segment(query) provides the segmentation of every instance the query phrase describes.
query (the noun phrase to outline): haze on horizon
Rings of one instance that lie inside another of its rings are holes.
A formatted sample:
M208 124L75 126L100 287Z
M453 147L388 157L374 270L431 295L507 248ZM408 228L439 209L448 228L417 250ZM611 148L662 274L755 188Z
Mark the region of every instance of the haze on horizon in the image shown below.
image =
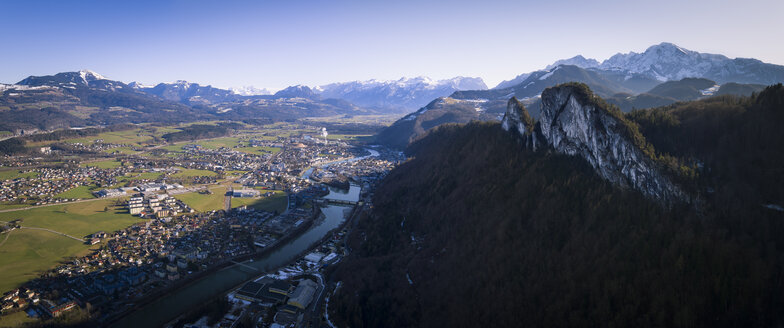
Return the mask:
M687 1L669 0L633 3L611 0L593 2L575 1L436 1L427 3L416 1L254 1L178 1L33 1L5 2L0 17L0 27L4 32L4 48L0 55L0 83L15 83L30 75L50 75L58 72L90 69L112 79L127 82L136 81L146 84L182 80L224 88L250 85L261 88L279 89L298 84L313 86L344 81L424 76L439 79L461 76L482 77L490 87L523 73L541 69L556 60L581 55L601 61L618 52L640 52L654 44L670 42L691 50L735 57L755 58L769 63L784 64L784 44L770 38L780 25L777 17L784 11L784 2L771 0L727 1Z

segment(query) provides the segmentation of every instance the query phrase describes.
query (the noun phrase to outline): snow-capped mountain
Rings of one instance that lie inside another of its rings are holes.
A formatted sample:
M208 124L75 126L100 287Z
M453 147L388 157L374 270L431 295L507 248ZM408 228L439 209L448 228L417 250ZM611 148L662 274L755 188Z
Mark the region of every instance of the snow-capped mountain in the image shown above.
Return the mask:
M512 87L521 83L530 77L534 72L530 72L532 73L525 73L521 74L510 80L505 80L501 82L495 87L492 89L503 89L507 88Z
M571 65L580 67L585 68L591 68L599 66L601 64L597 60L583 57L582 55L578 55L568 59L559 60L552 64L547 66L545 69L548 70L561 65Z
M265 88L257 88L253 86L244 86L240 87L234 87L227 89L237 95L247 96L270 95L274 93L270 90Z
M294 85L296 86L291 86L277 92L272 96L275 98L296 98L315 99L319 98L317 94L314 90L307 86L303 85Z
M374 80L334 83L318 87L314 90L323 98L340 98L361 106L376 108L402 109L408 111L419 108L427 104L435 98L447 96L455 91L464 90L483 90L488 88L481 78L459 77L442 80L435 80L425 77L418 77L414 78L402 78L398 80Z
M784 81L784 66L768 64L755 59L738 58L732 59L722 55L702 53L685 49L671 43L663 43L649 47L644 53L631 52L626 54L617 54L602 62L599 68L607 70L621 70L633 73L640 73L648 75L661 81L678 80L689 77L696 77L712 79L719 83L730 82L770 84Z
M33 86L41 86L58 87L68 89L74 89L87 87L100 90L113 91L127 88L127 85L121 82L110 80L99 74L89 70L84 69L76 72L66 72L45 76L29 76L15 84L35 87Z
M604 71L604 74L624 74L628 76L642 76L654 79L660 82L680 80L686 78L704 78L713 80L720 84L729 82L759 84L766 85L784 82L784 66L765 63L756 59L740 58L731 59L723 55L702 53L686 49L671 43L664 42L650 47L641 53L630 52L616 54L600 63L596 59L585 58L580 55L567 59L557 61L553 64L547 66L546 70L562 65L572 65L596 71ZM522 74L511 80L501 82L495 89L501 89L514 86L526 80L533 72Z
M596 59L588 59L580 55L567 59L561 59L548 66L543 70L527 73L520 74L513 79L503 81L497 85L494 89L501 89L513 87L529 79L533 75L544 75L561 65L571 65L583 68L591 68L599 66L600 64Z
M203 86L196 83L192 83L182 80L168 83L160 83L154 86L145 86L135 82L128 85L146 93L158 96L167 100L179 102L186 104L208 104L228 101L239 96L228 90L216 88L209 85Z

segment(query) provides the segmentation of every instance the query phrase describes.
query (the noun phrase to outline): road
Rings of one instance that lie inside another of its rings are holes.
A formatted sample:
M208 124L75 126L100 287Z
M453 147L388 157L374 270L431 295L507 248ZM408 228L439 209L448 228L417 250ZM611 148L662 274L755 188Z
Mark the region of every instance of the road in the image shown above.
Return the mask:
M64 236L81 242L85 242L86 241L82 238L75 237L64 233L45 228L31 227L20 226L20 229L25 229L38 230L45 231ZM4 221L0 221L0 223L8 223L10 222ZM7 236L6 239L8 238Z
M229 211L231 210L231 202L232 196L227 193L224 197L224 210L228 212Z
M81 242L85 242L84 238L79 238L63 233L49 229L44 228L28 227L22 226L19 228L24 229L28 229L45 231L57 234L76 240Z
M11 231L4 231L6 232L1 233L6 235L2 242L0 242L0 247L2 247L2 246L8 239L10 235Z

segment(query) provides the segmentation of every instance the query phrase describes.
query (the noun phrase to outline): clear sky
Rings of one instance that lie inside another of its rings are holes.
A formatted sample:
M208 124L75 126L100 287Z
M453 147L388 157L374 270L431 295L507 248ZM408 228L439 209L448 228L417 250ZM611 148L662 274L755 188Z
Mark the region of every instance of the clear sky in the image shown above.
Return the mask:
M295 84L318 85L341 81L426 76L439 79L461 75L482 77L490 87L519 74L543 68L556 60L580 54L602 60L618 52L641 52L651 45L666 41L696 51L724 54L729 57L751 57L775 64L784 64L784 42L780 41L784 0L707 1L699 0L615 1L426 1L422 0L348 1L335 0L315 1L280 0L272 1L113 1L70 1L0 0L0 82L14 83L30 75L45 75L88 68L114 80L150 84L181 79L225 88L248 85L278 89Z

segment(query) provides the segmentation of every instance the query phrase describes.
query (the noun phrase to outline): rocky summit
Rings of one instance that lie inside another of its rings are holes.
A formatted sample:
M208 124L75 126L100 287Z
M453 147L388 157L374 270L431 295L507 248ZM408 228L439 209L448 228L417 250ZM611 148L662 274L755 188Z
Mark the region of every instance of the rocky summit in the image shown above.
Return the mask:
M570 83L546 89L542 94L542 103L541 114L532 131L530 117L523 106L516 104L516 99L511 99L502 123L502 128L520 134L526 146L535 149L550 149L560 153L581 157L589 163L602 178L622 187L631 187L650 197L666 204L670 204L687 200L687 195L675 184L659 170L659 165L644 150L646 143L633 124L625 120L620 112L616 113L591 92L586 85L575 83Z

